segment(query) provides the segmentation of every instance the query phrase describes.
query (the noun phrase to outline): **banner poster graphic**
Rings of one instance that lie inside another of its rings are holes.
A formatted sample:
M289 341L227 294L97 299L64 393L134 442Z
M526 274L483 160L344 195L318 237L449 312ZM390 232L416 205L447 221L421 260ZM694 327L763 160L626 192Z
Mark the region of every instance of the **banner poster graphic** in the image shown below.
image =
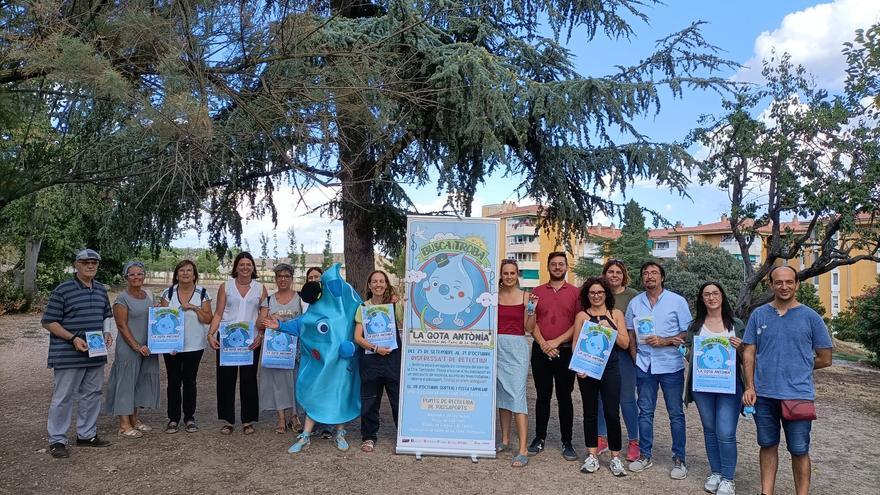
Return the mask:
M266 328L262 347L261 362L263 367L267 368L288 369L293 370L295 367L296 353L298 337L273 329Z
M376 346L388 348L394 350L398 348L397 341L397 326L395 321L394 304L381 304L369 306L362 305L360 309L361 312L364 337L367 341ZM372 351L366 349L365 354L372 354Z
M693 385L693 391L732 394L736 393L736 353L727 336L694 336L693 357L694 361L692 381Z
M568 368L578 373L584 373L593 379L601 380L617 338L617 331L590 321L586 321L582 328L575 346L570 363Z
M404 329L401 375L401 393L396 453L458 456L495 458L495 404L499 220L495 219L410 216L407 223Z
M85 334L85 339L88 346L88 354L90 358L93 357L106 356L108 355L108 351L104 337L103 331L87 331Z
M151 307L149 310L149 316L147 345L151 354L161 354L177 352L182 352L184 344L184 320L182 312L178 309L165 307Z
M232 366L253 365L253 351L248 348L253 343L255 336L255 330L253 322L245 322L222 323L219 331L220 353L220 366Z

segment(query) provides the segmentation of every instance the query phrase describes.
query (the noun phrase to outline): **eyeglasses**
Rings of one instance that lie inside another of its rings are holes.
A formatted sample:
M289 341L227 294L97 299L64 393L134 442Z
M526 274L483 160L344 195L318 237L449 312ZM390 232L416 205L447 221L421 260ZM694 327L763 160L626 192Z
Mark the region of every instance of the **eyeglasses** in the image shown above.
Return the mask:
M703 294L703 298L705 299L716 298L720 298L722 293L718 292L704 292Z
M96 266L100 263L96 260L83 260L77 262L79 263L86 266Z
M596 297L603 296L607 293L604 290L602 291L589 291L588 293L590 297Z
M280 279L292 279L292 275L275 274L275 278Z

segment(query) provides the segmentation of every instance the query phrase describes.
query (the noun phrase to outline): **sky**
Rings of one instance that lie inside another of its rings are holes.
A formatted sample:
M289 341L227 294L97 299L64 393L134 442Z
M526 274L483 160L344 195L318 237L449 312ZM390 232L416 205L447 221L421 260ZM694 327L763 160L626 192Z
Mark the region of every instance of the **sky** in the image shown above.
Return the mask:
M834 92L842 88L845 62L841 53L842 43L850 41L856 29L869 27L880 20L880 0L838 0L827 2L784 0L740 0L735 2L708 0L666 0L666 4L645 9L650 22L633 21L635 36L629 40L608 40L598 36L590 41L581 33L574 33L567 45L576 57L576 67L582 75L604 75L613 73L615 65L633 65L653 52L656 40L685 28L695 21L706 21L701 30L705 39L722 50L721 56L741 64L743 68L718 74L736 81L760 82L761 61L775 52L789 52L794 63L804 65L820 86ZM248 220L244 226L243 238L254 252L259 252L259 234L277 232L279 251L283 255L287 250L287 230L292 227L308 252L319 252L323 249L326 229L331 231L331 242L336 253L342 251L342 223L308 211L333 197L334 191L315 187L306 194L304 204L297 205L292 190L283 190L275 195L279 215L277 228L269 218ZM727 193L712 186L693 185L687 190L691 198L685 198L649 182L642 182L628 189L625 199L618 193L609 195L617 202L632 198L644 207L660 212L670 223L680 221L687 225L714 222L730 208ZM640 130L654 141L682 140L696 125L701 114L720 114L722 97L714 92L685 91L684 98L676 100L664 95L660 114L640 121ZM520 181L499 176L486 178L475 194L473 210L475 217L483 205L511 201L528 204L513 192ZM419 211L439 211L446 201L445 195L438 195L435 183L421 188L407 187ZM207 245L206 236L188 230L172 244L178 247L203 247ZM618 220L597 217L596 221L605 225ZM248 208L241 208L242 215L249 216Z

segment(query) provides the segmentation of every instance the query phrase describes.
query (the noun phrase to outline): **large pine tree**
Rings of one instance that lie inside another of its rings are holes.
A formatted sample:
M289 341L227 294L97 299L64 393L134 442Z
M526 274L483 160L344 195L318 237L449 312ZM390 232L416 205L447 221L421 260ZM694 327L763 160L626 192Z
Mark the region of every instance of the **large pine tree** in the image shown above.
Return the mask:
M647 22L646 7L660 2L629 0L572 1L506 0L389 1L372 4L360 0L286 1L73 2L50 0L38 4L12 0L0 15L12 34L0 39L0 102L16 122L3 144L0 207L20 196L64 180L103 182L115 199L114 220L131 225L128 237L166 245L183 226L206 228L209 242L222 252L230 234L238 244L243 222L238 206L247 202L253 215L277 216L272 193L289 185L301 192L317 185L330 186L337 196L324 206L325 213L342 219L348 280L360 284L372 268L374 245L395 253L401 242L406 214L415 209L402 184L425 186L433 181L456 211L469 216L475 189L491 174L506 174L522 180L517 192L543 204L545 227L556 226L564 235L582 233L596 211L614 215L621 206L607 199L609 190L621 190L634 179L653 178L661 185L681 189L688 182L681 169L692 162L683 144L654 142L640 131L636 122L659 111L662 92L680 98L683 88L725 87L728 83L712 73L729 65L704 41L696 23L663 39L639 63L604 74L578 74L565 43L588 43L598 35L625 41L636 34L632 23ZM27 121L38 115L39 134Z

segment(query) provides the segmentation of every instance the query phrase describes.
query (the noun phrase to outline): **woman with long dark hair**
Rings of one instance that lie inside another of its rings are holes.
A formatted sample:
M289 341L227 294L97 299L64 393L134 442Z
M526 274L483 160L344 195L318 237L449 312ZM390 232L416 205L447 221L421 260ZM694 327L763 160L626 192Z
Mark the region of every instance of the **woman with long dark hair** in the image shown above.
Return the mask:
M579 337L587 321L610 328L618 332L615 342L611 346L610 353L606 366L600 379L593 378L583 373L577 374L583 404L584 426L584 433L588 454L581 468L581 472L592 473L599 469L598 452L598 399L601 392L603 404L603 412L608 430L608 442L612 457L609 468L613 475L618 477L625 476L626 472L619 456L622 445L619 405L621 384L620 379L619 356L623 350L628 349L630 342L625 323L624 313L615 308L614 294L607 280L602 277L591 277L585 281L580 291L580 301L582 310L576 315L574 325L575 330L572 340L573 348L577 346Z
M216 311L212 320L208 336L211 347L217 351L217 401L218 417L227 423L220 430L222 434L230 434L234 431L235 417L235 393L236 383L240 372L241 382L239 387L242 431L246 436L255 432L252 423L258 420L259 410L259 401L257 379L259 353L254 353L253 364L244 366L220 366L219 341L216 336L222 324L248 321L255 324L267 314L267 308L261 308L262 303L268 296L266 288L258 281L254 259L250 253L243 251L236 256L233 262L231 278L220 286L218 291ZM262 341L263 329L258 326L255 338L248 346L252 351L258 349Z
M741 359L739 351L744 331L744 324L735 317L723 287L718 282L706 282L700 288L695 302L696 316L687 331L686 344L690 370L685 385L685 404L696 402L702 425L707 456L711 471L706 480L704 488L707 492L725 495L733 495L735 491L734 478L737 460L736 429L742 404ZM731 394L692 391L691 381L694 359L693 345L695 336L710 337L726 337L736 351L736 392Z
M173 434L179 431L182 410L185 431L191 433L198 431L194 416L197 402L197 374L207 341L208 326L213 318L210 296L204 287L196 285L199 275L195 263L190 260L182 260L175 266L171 286L162 293L160 306L175 308L183 312L184 322L184 346L182 352L163 354L168 378L167 389L167 413L169 420L165 428L165 433Z
M398 417L399 382L401 359L401 345L399 332L402 327L403 309L386 272L375 269L369 276L364 293L364 307L382 304L392 304L396 330L397 350L373 344L366 339L362 313L360 309L356 312L354 333L355 341L363 350L359 355L360 365L359 369L361 380L361 430L362 440L361 451L373 453L380 424L379 413L383 390L387 395L391 406L392 416L396 427Z

